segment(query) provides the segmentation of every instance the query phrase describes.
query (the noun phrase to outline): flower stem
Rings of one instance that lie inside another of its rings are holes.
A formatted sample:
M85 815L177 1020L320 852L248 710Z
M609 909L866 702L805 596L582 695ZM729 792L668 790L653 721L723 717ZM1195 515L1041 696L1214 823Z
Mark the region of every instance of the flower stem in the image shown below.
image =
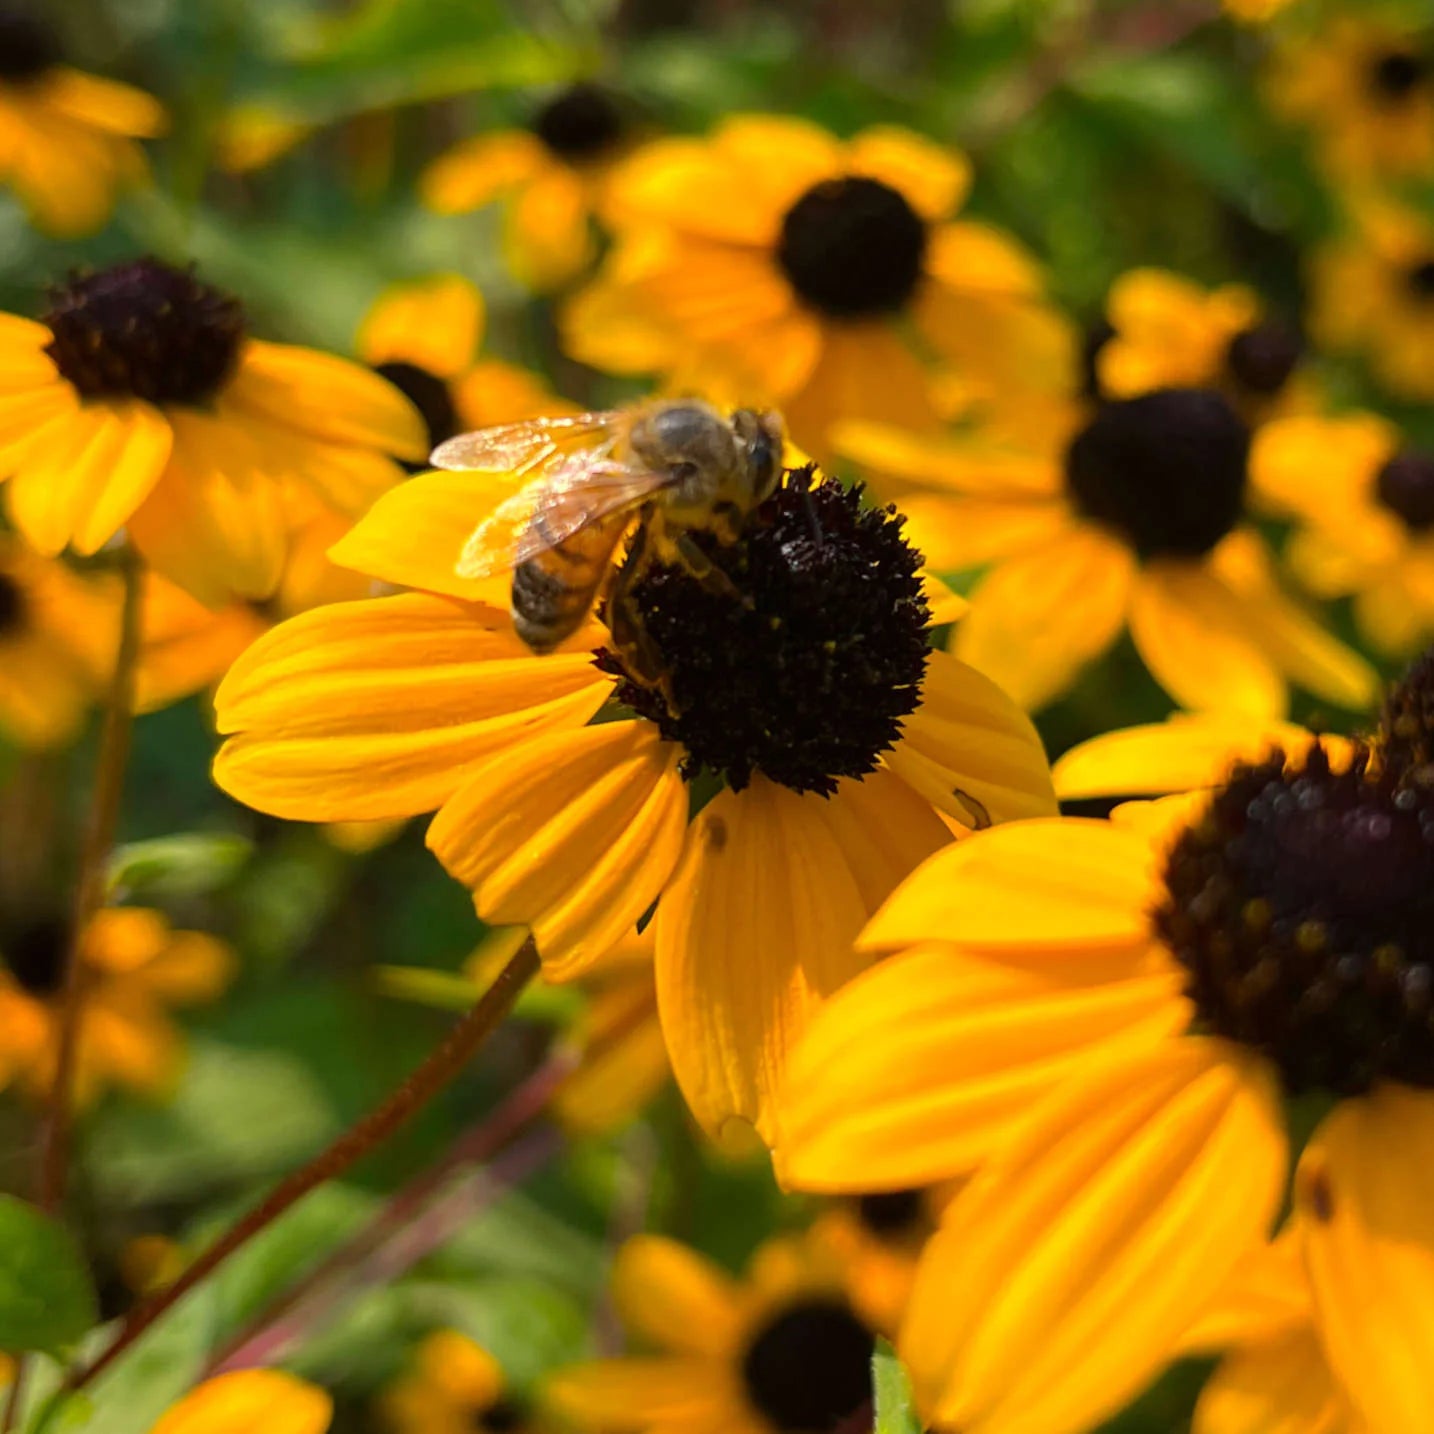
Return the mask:
M535 942L529 936L470 1011L455 1026L439 1047L379 1106L357 1122L305 1166L287 1176L271 1192L197 1257L173 1284L130 1313L109 1345L88 1365L73 1371L65 1386L70 1392L87 1385L139 1339L153 1324L230 1257L317 1186L340 1175L395 1132L453 1080L505 1018L521 991L539 970L540 962Z
M131 745L135 679L140 642L142 595L142 568L137 556L126 548L122 556L123 599L119 645L103 715L95 780L83 842L64 960L55 1071L41 1135L38 1204L43 1211L54 1213L62 1204L66 1188L73 1090L88 975L82 953L86 929L105 900L107 867L117 825Z

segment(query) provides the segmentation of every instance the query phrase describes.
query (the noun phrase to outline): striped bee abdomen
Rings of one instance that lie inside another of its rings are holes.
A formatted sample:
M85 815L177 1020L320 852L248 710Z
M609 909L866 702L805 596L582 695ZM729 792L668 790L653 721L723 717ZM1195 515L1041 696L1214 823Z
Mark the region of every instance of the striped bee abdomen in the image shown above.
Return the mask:
M548 548L513 568L510 608L518 636L536 652L546 652L557 646L578 629L594 603L608 571L611 554L631 515L620 513L591 524L561 543Z

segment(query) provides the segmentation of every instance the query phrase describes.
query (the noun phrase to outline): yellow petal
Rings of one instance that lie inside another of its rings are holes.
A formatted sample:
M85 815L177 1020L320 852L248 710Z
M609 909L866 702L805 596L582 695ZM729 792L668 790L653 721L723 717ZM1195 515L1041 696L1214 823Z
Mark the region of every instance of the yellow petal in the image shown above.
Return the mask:
M968 827L1056 813L1056 801L1046 754L1034 726L1016 704L987 676L937 650L928 656L921 703L904 723L901 740L884 757L884 762L936 807Z
M895 892L863 931L860 942L866 950L891 950L932 941L949 942L976 953L1006 959L1062 960L1094 953L1144 950L1152 938L1150 916L1162 891L1154 852L1141 836L1106 823L1065 817L1017 822L972 834L929 859Z
M972 608L953 636L954 653L989 675L1026 709L1038 708L1067 690L1082 667L1109 648L1124 627L1136 560L1126 546L1092 526L1080 526L998 564L971 594Z
M1093 1049L1114 1039L1134 1049L1176 1034L1188 1023L1188 1007L1180 996L1181 977L1173 968L1087 973L1049 966L1036 970L985 961L939 943L895 955L854 979L820 1010L792 1058L783 1092L778 1168L784 1182L798 1189L857 1192L925 1186L965 1174L990 1152L1043 1094L1085 1065Z
M1230 1347L1273 1343L1313 1329L1313 1298L1305 1268L1303 1251L1297 1224L1289 1223L1276 1239L1250 1253L1234 1270L1230 1283L1181 1339L1182 1349L1191 1352L1215 1352Z
M46 71L43 82L44 105L75 121L120 135L139 137L154 137L164 132L167 122L163 106L151 96L131 86L59 65Z
M1219 1366L1201 1394L1193 1425L1193 1434L1352 1434L1343 1400L1331 1378L1329 1369L1313 1331L1307 1328L1279 1339L1250 1345L1231 1352Z
M503 131L477 137L453 148L429 165L419 179L419 193L425 205L440 213L460 213L486 204L545 169L551 162L536 135L523 131Z
M554 731L508 747L501 758L474 771L441 810L428 832L428 844L452 876L471 888L479 915L488 923L530 925L549 979L563 981L581 973L627 934L657 898L678 859L687 822L687 789L676 769L683 753L644 721L605 723L575 731Z
M437 274L421 280L393 285L380 294L360 325L356 343L357 351L370 366L395 361L413 364L443 378L454 379L470 364L481 342L485 313L482 295L472 283L460 274Z
M471 1339L457 1330L437 1330L424 1338L417 1352L418 1376L429 1391L449 1407L458 1410L481 1410L496 1402L504 1391L504 1379L502 1369L492 1355Z
M584 724L606 698L612 684L593 673L589 654L531 656L498 613L427 595L415 594L330 605L287 621L261 638L236 662L215 697L218 730L232 735L215 762L215 779L233 795L259 809L301 821L383 820L437 809L481 761L512 743L541 732Z
M615 1431L659 1431L689 1434L747 1434L739 1420L743 1406L735 1375L722 1364L696 1357L613 1359L568 1367L553 1375L544 1386L542 1402L563 1425L605 1434Z
M652 1346L687 1354L707 1354L718 1358L735 1347L741 1334L743 1315L738 1284L715 1264L675 1240L653 1235L640 1235L625 1242L617 1255L612 1276L612 1295L614 1306L627 1329Z
M1218 1043L1188 1037L1147 1050L1098 1057L1041 1103L1015 1138L955 1201L923 1258L899 1344L922 1406L935 1422L978 1434L1075 1434L1121 1407L1173 1357L1180 1335L1226 1283L1239 1260L1262 1240L1280 1203L1287 1155L1277 1095L1270 1081Z
M1343 1102L1326 1120L1304 1151L1295 1182L1295 1206L1316 1304L1316 1322L1329 1360L1351 1402L1373 1431L1415 1429L1427 1421L1434 1396L1434 1207L1429 1198L1429 1171L1434 1168L1434 1092L1389 1085L1363 1098Z
M933 222L945 219L960 206L969 190L972 174L970 163L962 153L936 144L915 133L896 126L879 125L862 130L847 146L846 165L851 173L879 179L899 192L924 219Z
M859 888L847 866L839 842L823 818L824 797L794 793L758 775L743 792L724 790L695 819L681 863L664 895L657 916L657 978L660 1015L677 1079L697 1120L716 1135L737 1119L755 1125L770 1144L774 1140L775 1098L788 1053L819 1004L867 964L851 947L866 913Z
M589 220L587 190L581 178L566 166L554 165L522 187L509 201L504 218L503 250L508 267L519 281L538 291L550 291L568 282L589 265L597 249Z
M250 1369L219 1376L198 1386L159 1419L150 1434L252 1434L261 1428L265 1434L320 1434L329 1427L333 1403L325 1391L280 1370Z

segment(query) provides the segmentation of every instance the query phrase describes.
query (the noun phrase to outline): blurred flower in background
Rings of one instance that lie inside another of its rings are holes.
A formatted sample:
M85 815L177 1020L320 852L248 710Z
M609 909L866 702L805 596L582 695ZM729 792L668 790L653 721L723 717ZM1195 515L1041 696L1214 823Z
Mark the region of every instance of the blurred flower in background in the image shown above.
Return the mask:
M385 1389L378 1403L383 1423L396 1434L519 1434L532 1426L511 1398L500 1365L485 1349L457 1330L438 1330L423 1338L415 1351L409 1369Z
M168 1410L153 1427L151 1434L239 1434L243 1431L262 1429L267 1434L323 1434L330 1426L334 1403L328 1394L316 1386L279 1370L251 1369L227 1374L203 1382Z

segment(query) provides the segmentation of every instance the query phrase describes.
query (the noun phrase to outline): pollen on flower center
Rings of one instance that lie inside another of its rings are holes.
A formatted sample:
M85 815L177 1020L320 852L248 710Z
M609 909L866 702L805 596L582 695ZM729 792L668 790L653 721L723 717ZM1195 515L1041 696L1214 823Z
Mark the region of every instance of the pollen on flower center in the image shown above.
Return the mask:
M1368 72L1370 88L1377 97L1388 102L1399 103L1405 102L1428 76L1428 65L1423 56L1411 50L1395 49L1376 56L1370 64Z
M855 176L823 181L805 192L785 214L776 259L799 296L818 311L834 318L859 318L900 311L919 284L927 242L926 225L901 193L874 178Z
M1065 472L1068 491L1077 508L1087 517L1117 531L1145 558L1164 556L1199 557L1210 551L1234 526L1241 514L1246 484L1249 432L1225 399L1213 390L1163 389L1134 398L1104 404L1066 450Z
M1188 972L1188 989L1203 1025L1216 1034L1256 1048L1278 1067L1289 1091L1363 1092L1383 1078L1434 1088L1434 791L1391 767L1372 773L1367 750L1359 752L1347 771L1335 772L1324 749L1315 746L1302 763L1287 769L1281 756L1236 771L1202 817L1178 839L1164 874L1168 895L1156 916L1157 928Z
M617 697L686 749L688 776L706 767L740 791L756 770L796 791L834 792L840 777L866 775L899 736L901 721L918 705L926 661L929 614L919 575L921 557L902 537L903 520L889 510L864 509L859 492L830 481L814 481L810 468L788 473L778 491L756 511L738 542L724 546L705 532L693 535L726 580L698 579L682 566L655 564L637 581L631 599L661 660L672 699L629 679L619 682ZM619 655L605 650L597 658L602 669L626 679Z
M8 933L0 950L5 965L19 986L30 995L39 998L50 997L59 991L64 981L66 952L68 945L68 925L60 919L44 919L30 922Z
M830 1429L860 1409L871 1397L871 1360L874 1347L873 1334L841 1299L816 1297L786 1306L760 1327L743 1356L741 1371L750 1401L779 1430L806 1433Z
M1376 476L1376 493L1380 502L1399 517L1413 531L1424 531L1434 526L1434 457L1411 450L1402 450L1387 461Z
M0 639L12 635L23 628L26 614L26 599L19 585L10 577L0 573Z
M244 312L238 300L198 281L192 271L177 269L150 257L79 277L51 291L51 307L42 320L54 335L46 350L65 378L85 397L130 396L158 403L204 405L214 398L235 370L244 334Z
M36 78L60 62L62 57L58 40L52 29L35 16L22 12L0 11L0 81L22 82Z
M572 85L544 105L531 122L532 130L554 155L573 164L596 158L617 144L624 129L621 113L610 95L596 84L584 82Z
M1240 390L1257 397L1272 397L1283 388L1302 356L1303 346L1299 333L1291 326L1278 320L1269 320L1234 335L1226 351L1226 367Z
M404 361L388 361L373 366L376 372L400 390L417 408L425 423L430 450L459 432L459 420L452 392L447 382L423 367ZM408 471L420 471L427 465L404 463Z

